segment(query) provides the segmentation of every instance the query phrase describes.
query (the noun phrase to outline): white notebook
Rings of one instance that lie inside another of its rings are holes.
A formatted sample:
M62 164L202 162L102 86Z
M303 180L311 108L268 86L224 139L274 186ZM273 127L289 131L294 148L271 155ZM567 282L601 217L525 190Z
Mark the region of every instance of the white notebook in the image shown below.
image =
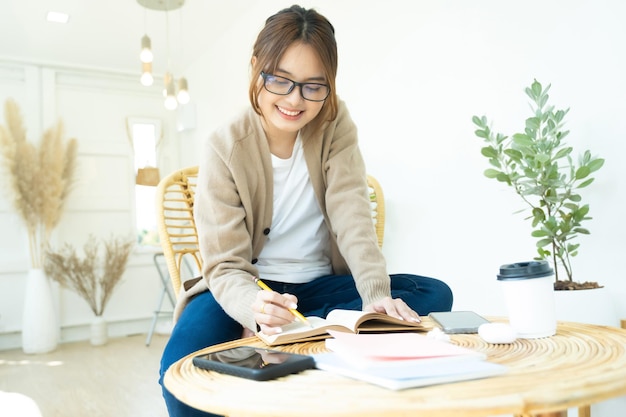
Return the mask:
M380 386L392 390L396 390L483 378L503 374L508 370L505 366L493 363L477 358L469 359L462 361L457 360L447 361L428 361L422 364L416 363L405 366L397 366L366 368L358 367L334 353L313 354L317 368L351 378Z

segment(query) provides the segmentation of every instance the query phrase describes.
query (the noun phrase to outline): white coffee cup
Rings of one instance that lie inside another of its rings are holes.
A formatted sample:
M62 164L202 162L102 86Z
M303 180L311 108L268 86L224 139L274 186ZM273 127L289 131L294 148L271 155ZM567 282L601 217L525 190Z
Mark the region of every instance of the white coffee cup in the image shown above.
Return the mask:
M531 261L502 265L497 278L501 283L509 316L510 325L514 328L520 338L532 339L553 336L556 332L556 320L553 281L554 283L554 274L552 269L546 261Z

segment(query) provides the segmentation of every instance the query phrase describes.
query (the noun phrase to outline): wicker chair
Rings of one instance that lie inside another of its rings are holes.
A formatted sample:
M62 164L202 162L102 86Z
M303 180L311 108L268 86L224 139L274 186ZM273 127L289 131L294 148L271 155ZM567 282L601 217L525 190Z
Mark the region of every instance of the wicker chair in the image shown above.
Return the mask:
M178 296L182 282L187 279L200 275L202 262L199 250L198 237L193 214L193 210L198 171L198 167L194 166L178 170L168 175L160 181L156 191L156 200L157 228L168 271L175 294Z
M385 204L383 191L378 181L369 174L367 178L370 196L372 211L372 216L378 240L378 245L382 248L384 236L385 220Z
M174 292L178 296L182 282L199 275L202 267L202 261L199 249L197 232L193 214L194 199L197 181L198 167L192 166L175 171L162 179L157 188L157 208L157 227L160 240ZM368 180L373 220L377 235L379 247L383 245L385 215L384 198L381 186L373 176L368 176Z

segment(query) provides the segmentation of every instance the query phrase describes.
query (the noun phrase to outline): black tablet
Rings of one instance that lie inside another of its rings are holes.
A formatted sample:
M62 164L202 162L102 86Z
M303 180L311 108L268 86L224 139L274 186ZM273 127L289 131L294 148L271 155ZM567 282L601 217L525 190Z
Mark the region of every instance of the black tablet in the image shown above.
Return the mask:
M193 364L197 367L239 377L260 381L270 380L315 367L314 357L304 355L248 346L242 346L200 355L193 357Z

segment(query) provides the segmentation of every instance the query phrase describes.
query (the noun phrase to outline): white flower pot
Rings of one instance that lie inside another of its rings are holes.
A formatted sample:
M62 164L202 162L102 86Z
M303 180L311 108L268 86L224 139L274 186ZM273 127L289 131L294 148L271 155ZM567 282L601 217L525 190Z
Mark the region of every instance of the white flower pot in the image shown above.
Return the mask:
M48 279L42 269L31 269L28 274L24 304L22 327L22 348L24 353L31 354L46 353L52 351L57 348L60 331L57 319L51 287Z
M91 324L90 342L94 346L98 346L106 344L108 340L108 325L105 319L101 316L96 316L93 320Z
M620 323L608 289L605 287L601 288L580 290L563 290L555 291L555 303L557 320L564 321L577 322L589 324L604 325L619 327Z

